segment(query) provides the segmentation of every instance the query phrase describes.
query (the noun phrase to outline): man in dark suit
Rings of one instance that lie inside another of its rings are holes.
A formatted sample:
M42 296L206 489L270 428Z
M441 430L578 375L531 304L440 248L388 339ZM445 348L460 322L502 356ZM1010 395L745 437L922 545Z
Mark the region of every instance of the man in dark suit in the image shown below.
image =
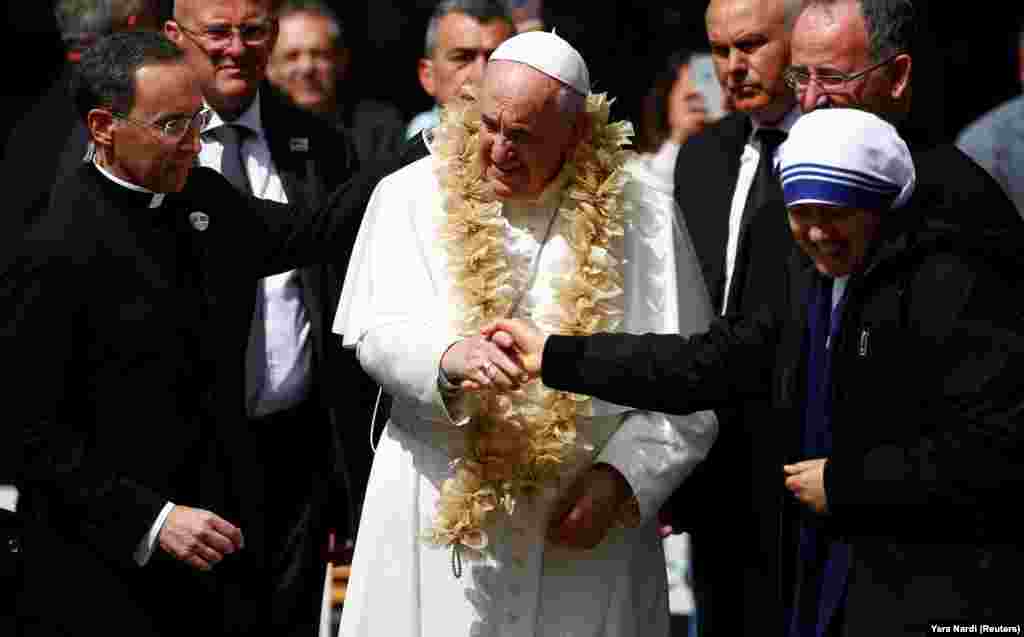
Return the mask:
M780 299L781 273L794 244L785 223L781 189L770 171L777 146L799 115L794 96L782 76L789 62L790 31L800 3L796 0L713 0L706 11L706 26L717 77L736 111L689 138L680 148L675 171L675 197L685 219L716 313L729 315L743 313ZM776 593L777 565L755 549L750 532L759 500L780 494L779 485L757 478L773 470L761 450L775 442L758 424L768 405L756 401L735 403L715 411L720 421L719 436L704 463L682 484L663 511L676 532L689 530L693 545L694 590L697 603L700 634L730 636L759 633L780 606ZM726 500L718 497L722 484L735 496Z
M200 149L199 132L206 120L198 80L179 49L157 33L112 35L83 56L76 101L98 150L94 163L83 164L57 188L48 213L33 226L1 284L10 318L3 322L3 340L17 366L11 418L20 433L19 508L25 523L21 615L26 634L107 633L113 623L124 634L152 635L203 634L255 634L271 625L275 595L265 563L265 525L252 508L276 495L264 486L264 465L303 462L305 458L279 458L245 444L252 434L244 412L244 359L253 312L252 284L263 275L338 257L337 247L354 235L378 173L362 173L336 190L320 213L245 197L210 169L192 167ZM85 584L53 604L56 576L70 570Z
M324 549L332 526L348 537L345 496L328 490L334 483L336 437L341 429L362 430L368 421L375 389L355 361L334 342L330 329L344 273L326 265L276 273L260 282L252 294L256 308L247 355L238 362L246 367L246 387L238 399L245 402L250 431L235 443L248 448L254 460L264 460L264 485L253 484L251 507L243 519L258 550L265 550L266 568L273 585L273 632L308 636L318 626L325 575ZM277 35L275 5L269 0L177 0L172 19L165 24L165 34L185 51L186 59L196 72L204 98L215 115L204 133L199 163L219 171L240 189L260 198L314 207L355 171L358 161L350 138L276 93L266 80L266 69ZM337 246L338 262L342 262L354 235Z
M360 160L364 162L392 157L404 140L405 124L401 111L393 105L382 101L365 98L351 80L354 51L349 41L351 35L333 10L320 0L288 0L278 13L279 34L268 68L268 78L300 107L317 114L336 126L347 130L352 135Z

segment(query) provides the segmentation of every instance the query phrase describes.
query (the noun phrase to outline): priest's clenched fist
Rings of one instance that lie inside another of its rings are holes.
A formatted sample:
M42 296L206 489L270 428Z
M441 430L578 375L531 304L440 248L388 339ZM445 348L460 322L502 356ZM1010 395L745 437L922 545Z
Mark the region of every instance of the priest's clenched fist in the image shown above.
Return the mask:
M210 511L176 505L169 514L159 534L159 542L162 549L177 559L182 561L199 570L209 571L227 555L242 549L244 544L241 530Z

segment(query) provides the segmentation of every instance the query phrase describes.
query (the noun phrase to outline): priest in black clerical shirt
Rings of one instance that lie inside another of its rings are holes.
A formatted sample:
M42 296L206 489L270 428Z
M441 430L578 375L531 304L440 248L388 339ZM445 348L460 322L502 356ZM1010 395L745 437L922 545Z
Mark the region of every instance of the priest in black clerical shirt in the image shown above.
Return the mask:
M336 246L354 234L371 190L383 168L357 176L334 194L324 211L283 211L280 204L247 198L214 171L194 167L206 113L198 86L179 49L157 33L111 35L83 56L75 85L75 102L96 147L96 157L57 186L48 213L33 226L0 282L8 318L0 323L12 375L5 425L22 446L17 481L24 524L24 576L18 612L25 635L110 631L134 635L221 634L269 623L270 593L224 604L223 592L237 582L265 576L260 557L246 550L246 529L236 526L252 472L281 459L244 457L232 442L244 428L244 356L253 308L250 282L272 273L338 257ZM54 596L65 572L81 583L73 595ZM403 162L427 151L419 146L407 149Z

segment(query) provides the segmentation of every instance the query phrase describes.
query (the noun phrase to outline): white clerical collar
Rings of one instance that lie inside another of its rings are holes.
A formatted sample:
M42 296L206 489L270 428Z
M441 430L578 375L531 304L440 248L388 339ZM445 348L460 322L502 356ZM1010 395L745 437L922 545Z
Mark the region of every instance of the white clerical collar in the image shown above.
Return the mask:
M93 163L99 172L104 176L115 183L132 191L153 195L148 206L150 208L157 208L161 206L166 195L165 193L158 193L143 187L124 180L116 176L99 164L94 155Z
M209 104L204 102L204 105L212 111L212 116L209 123L203 130L203 132L213 130L228 123L239 125L256 134L263 136L262 120L261 113L261 103L259 91L258 91L248 108L236 119L230 122L225 121L218 112L211 108Z

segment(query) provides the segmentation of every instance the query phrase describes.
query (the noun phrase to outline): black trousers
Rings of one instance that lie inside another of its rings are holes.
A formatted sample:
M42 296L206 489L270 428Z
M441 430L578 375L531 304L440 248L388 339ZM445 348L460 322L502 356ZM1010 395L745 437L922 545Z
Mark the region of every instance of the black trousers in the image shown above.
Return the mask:
M322 603L326 564L325 551L328 529L329 488L332 482L333 454L329 414L318 399L309 399L298 406L249 421L262 445L266 491L265 532L268 568L272 586L270 634L311 637L317 634Z
M17 635L17 593L23 588L22 579L21 546L21 526L20 521L16 514L5 509L0 509L0 591L4 591L0 596L0 635Z

